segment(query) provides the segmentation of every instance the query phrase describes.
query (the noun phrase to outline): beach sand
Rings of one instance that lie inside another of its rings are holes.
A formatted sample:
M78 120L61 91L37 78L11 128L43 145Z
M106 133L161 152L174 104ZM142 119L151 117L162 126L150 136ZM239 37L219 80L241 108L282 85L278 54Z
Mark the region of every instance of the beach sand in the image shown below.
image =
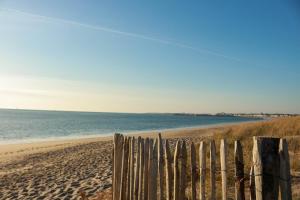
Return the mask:
M103 194L110 191L112 183L112 137L97 137L93 138L54 141L34 143L20 144L0 145L0 199L69 199L81 199L79 193L84 192L89 198L100 192ZM228 129L235 125L219 125L207 128L190 128L161 131L163 138L178 138L183 137L194 141L201 140L202 137L207 137L215 133L224 133ZM143 137L157 137L157 132L138 133ZM254 122L248 122L245 124L256 123Z

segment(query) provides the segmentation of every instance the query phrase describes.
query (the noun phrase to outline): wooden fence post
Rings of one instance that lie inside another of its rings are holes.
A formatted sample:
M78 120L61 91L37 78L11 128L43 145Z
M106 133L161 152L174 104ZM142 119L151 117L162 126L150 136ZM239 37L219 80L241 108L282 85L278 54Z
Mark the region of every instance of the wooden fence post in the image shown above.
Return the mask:
M144 167L145 163L144 162L145 150L144 139L141 139L140 146L140 156L141 154L140 158L139 163L140 161L139 179L139 185L138 200L142 200L144 199L143 196L143 189L144 183L143 185L144 177Z
M120 191L121 179L122 161L122 155L124 138L123 137L121 134L115 134L114 137L114 162L113 160L114 164L113 181L113 200L119 200L120 198Z
M134 200L138 200L139 198L139 185L140 179L139 181L140 166L141 154L140 150L141 146L141 138L139 135L137 142L137 148L136 161L135 172L134 193Z
M250 184L249 182L250 188L250 200L256 200L255 185L255 179L254 172L254 168L255 167L251 166L250 173L250 182L249 180Z
M157 138L154 142L154 145L150 145L150 149L149 147L151 153L149 155L149 174L148 195L148 199L151 200L157 200L157 180L158 162L158 158L157 160L158 154L158 141Z
M165 140L165 163L166 179L166 200L171 200L172 198L172 167L171 154L169 146L169 144L168 140Z
M200 200L205 200L205 187L206 169L206 143L203 141L200 142L199 153L199 162L200 168L199 166L200 174Z
M130 191L129 200L134 200L134 160L135 160L134 156L135 148L134 149L135 145L135 139L136 138L132 137L130 147L131 156L130 163Z
M131 151L132 151L131 147L132 137L128 137L128 154L127 169L126 185L126 192L125 190L126 198L124 199L129 200L130 198L130 193L131 187L130 189L131 177Z
M187 159L187 155L186 142L184 141L182 141L182 145L180 153L180 180L179 195L179 199L181 200L185 200L186 181L186 171Z
M235 184L235 199L238 200L245 200L244 183L244 166L243 153L242 146L239 140L237 140L236 142L235 140L234 152L235 170L235 179L236 177Z
M258 138L254 137L253 140L253 164L254 168L253 168L255 180L255 195L257 200L263 200L263 190L262 192L263 186L263 178L262 173L263 175L263 169L261 155L261 142Z
M153 140L152 140L148 138L146 138L145 142L145 146L144 163L144 173L143 188L144 192L143 196L144 196L143 200L147 200L148 198L148 180L149 170L149 166L150 152L151 154L150 150L150 146L154 145L153 144Z
M174 154L174 180L173 178L174 182L174 189L173 187L174 191L173 194L174 200L179 200L179 181L180 179L179 174L180 176L179 171L179 164L180 148L180 141L177 141Z
M160 132L158 135L158 161L159 181L159 200L163 200L165 195L164 192L164 186L163 188L164 182L164 163L163 146L163 142Z
M194 143L192 142L190 146L190 152L191 168L191 200L196 200L196 179L195 181L196 175L196 151Z
M280 142L279 150L280 160L280 186L281 200L292 200L291 179L290 170L290 162L289 158L288 145L286 141L286 139L281 139Z
M112 200L114 199L114 191L115 177L114 179L115 169L114 165L115 159L115 152L114 154L115 150L114 146L115 140L115 136L114 134L113 142L112 157Z
M221 140L220 151L221 168L222 186L222 200L227 200L227 144L225 139L223 139Z
M120 200L126 200L126 192L127 182L128 164L128 146L128 139L126 136L123 144L123 148L122 165L121 179L120 196Z
M256 200L278 200L279 184L278 178L279 170L279 157L278 153L279 147L279 138L270 138L254 137L253 156L254 172L255 178L256 196Z
M211 200L216 200L216 149L215 142L216 141L212 140L210 142L210 179L211 193L210 191Z

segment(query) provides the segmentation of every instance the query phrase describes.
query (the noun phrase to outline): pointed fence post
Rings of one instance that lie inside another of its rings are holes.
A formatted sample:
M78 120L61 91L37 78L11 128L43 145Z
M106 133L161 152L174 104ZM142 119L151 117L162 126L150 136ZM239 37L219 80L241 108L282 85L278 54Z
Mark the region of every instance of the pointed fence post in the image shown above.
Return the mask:
M279 153L278 155L279 149L279 138L274 138L254 137L253 156L254 172L255 178L256 196L256 200L278 200L279 186L278 173L279 175Z
M235 184L235 199L238 200L245 200L244 181L244 166L243 153L242 146L239 140L237 140L236 142L235 140L234 152L235 170L235 179L236 177Z
M166 181L166 200L171 200L172 198L172 179L173 181L172 174L172 167L171 154L168 140L165 140L165 163Z
M263 178L262 173L263 175L263 170L261 154L261 142L258 138L254 137L253 140L253 164L254 168L253 168L255 180L255 199L259 200L263 200Z
M138 200L139 198L139 182L140 182L139 178L140 168L141 152L140 150L141 146L141 137L138 137L137 144L137 148L136 161L135 172L134 189L134 200Z
M222 200L227 200L227 144L225 139L223 139L221 140L220 151L221 168L222 186Z
M127 188L126 190L127 185L127 181L128 165L128 155L129 151L128 146L129 148L128 142L129 144L129 140L126 136L124 141L123 148L122 165L121 179L120 196L120 200L126 200L126 194Z
M187 159L187 155L186 142L184 141L182 141L182 145L180 153L181 153L179 159L180 157L180 178L179 195L179 199L181 200L185 200L186 181L186 171Z
M120 193L121 179L122 163L122 159L123 145L124 139L122 135L120 134L115 134L114 137L114 145L113 143L114 149L114 158L113 163L114 161L113 167L114 165L113 180L113 200L119 200L120 198Z
M216 141L212 140L210 142L210 190L211 188L210 195L211 193L210 198L212 200L216 200L216 149L215 142Z
M141 139L140 146L140 156L141 154L140 158L139 163L140 161L139 179L139 185L138 200L142 200L144 199L143 196L143 191L144 183L143 185L144 177L144 168L145 162L144 164L145 150L144 139Z
M191 164L191 200L196 200L196 179L195 181L196 175L196 151L194 143L192 142L190 146L190 154L191 158L190 156Z
M135 160L134 156L135 148L134 149L135 145L135 139L133 136L131 139L130 154L131 152L130 161L130 185L129 198L130 200L134 200L134 179L135 181L134 176L134 160Z
M130 179L131 171L131 150L132 152L131 147L131 143L132 137L128 137L128 156L127 167L126 182L126 190L125 192L126 196L125 200L129 200L130 198L130 187L131 177Z
M163 200L165 195L164 192L164 163L163 146L163 142L160 132L158 135L158 171L159 177L158 175L159 181L159 200Z
M256 200L255 185L255 179L254 172L254 168L255 167L251 166L250 173L250 182L249 180L250 184L249 182L250 188L250 200Z
M179 200L179 183L180 179L179 175L180 177L179 170L179 163L180 149L180 145L181 147L180 141L177 141L174 154L174 180L173 178L174 182L174 189L173 187L174 191L173 194L174 200Z
M144 163L144 173L143 188L144 192L143 196L144 196L143 200L147 200L148 198L148 182L149 170L149 166L150 152L151 154L150 150L150 146L154 145L153 144L153 140L152 140L148 138L146 138L145 142L145 146Z
M149 180L148 199L151 200L157 200L157 180L158 162L158 140L156 139L153 146L151 144L150 147L150 152L152 152L148 155L150 155L149 160Z
M292 200L291 180L290 167L290 162L289 158L288 145L286 139L281 139L280 142L279 150L280 160L280 186L281 200Z
M200 174L200 200L205 200L205 187L206 169L206 143L203 141L200 142L199 153L199 162L200 168L199 166Z
M114 145L113 145L112 154L112 199L114 199L114 184L115 180L114 176L115 170L114 164L115 158L115 152L114 154L115 150ZM113 144L115 143L114 138L113 140Z

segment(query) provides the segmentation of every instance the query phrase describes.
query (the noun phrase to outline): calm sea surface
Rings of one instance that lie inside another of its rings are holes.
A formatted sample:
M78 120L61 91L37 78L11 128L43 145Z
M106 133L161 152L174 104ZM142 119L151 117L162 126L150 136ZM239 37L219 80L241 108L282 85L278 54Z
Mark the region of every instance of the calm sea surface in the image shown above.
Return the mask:
M84 137L96 135L105 135L117 132L123 133L145 131L169 129L186 127L205 126L216 124L252 121L256 119L235 117L227 116L195 116L166 114L146 114L112 113L71 112L53 111L11 110L0 109L0 143L6 143L23 142L44 139L53 139L73 137Z

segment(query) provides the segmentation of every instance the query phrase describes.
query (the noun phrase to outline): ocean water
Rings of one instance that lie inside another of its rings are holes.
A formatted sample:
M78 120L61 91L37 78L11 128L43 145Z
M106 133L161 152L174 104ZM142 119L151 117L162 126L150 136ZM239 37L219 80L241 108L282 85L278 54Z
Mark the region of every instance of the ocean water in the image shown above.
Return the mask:
M35 140L69 138L80 137L85 137L97 135L108 135L116 132L123 133L170 129L188 127L205 126L217 124L241 122L257 120L259 119L225 116L197 116L166 114L143 114L121 113L103 113L81 112L47 111L19 110L0 109L0 143L9 143L33 141Z

